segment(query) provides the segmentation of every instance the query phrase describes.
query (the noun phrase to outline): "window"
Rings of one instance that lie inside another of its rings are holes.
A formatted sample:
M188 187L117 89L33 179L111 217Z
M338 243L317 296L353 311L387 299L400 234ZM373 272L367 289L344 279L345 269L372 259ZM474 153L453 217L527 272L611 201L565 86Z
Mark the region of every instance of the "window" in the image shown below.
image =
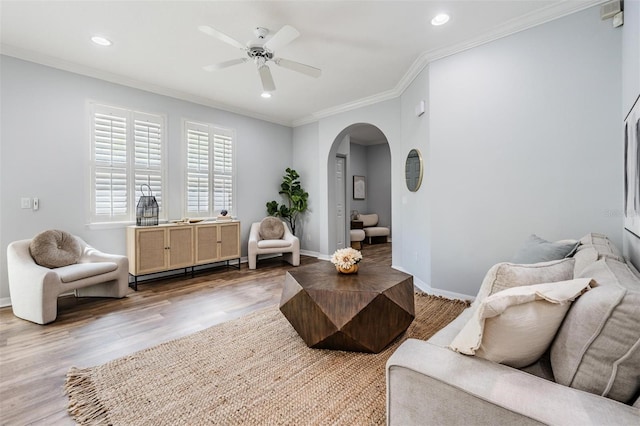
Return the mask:
M227 210L231 215L235 208L234 183L234 132L229 129L225 129L208 124L185 121L185 136L187 155L186 197L186 217L209 217L216 216L222 210Z
M91 108L91 222L117 222L134 221L137 202L142 194L141 185L148 184L159 205L160 218L166 218L162 206L162 201L165 194L164 161L164 118L160 116L101 105L93 104ZM149 188L145 187L145 195L149 195Z

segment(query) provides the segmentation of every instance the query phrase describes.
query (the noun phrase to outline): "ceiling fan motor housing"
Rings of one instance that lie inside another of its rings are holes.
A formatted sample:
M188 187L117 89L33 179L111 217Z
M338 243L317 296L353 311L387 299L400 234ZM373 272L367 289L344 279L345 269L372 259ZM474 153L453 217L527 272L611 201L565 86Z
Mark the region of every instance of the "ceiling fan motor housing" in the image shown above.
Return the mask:
M258 58L263 58L266 60L271 60L273 57L273 53L265 49L261 46L250 46L247 51L247 55L251 58L253 59Z

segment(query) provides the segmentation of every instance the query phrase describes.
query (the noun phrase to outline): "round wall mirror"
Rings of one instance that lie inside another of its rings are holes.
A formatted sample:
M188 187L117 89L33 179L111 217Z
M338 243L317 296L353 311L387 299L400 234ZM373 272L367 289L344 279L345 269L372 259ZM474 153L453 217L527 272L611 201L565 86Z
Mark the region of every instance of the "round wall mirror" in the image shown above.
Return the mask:
M422 181L424 168L423 164L423 160L420 151L416 149L412 149L407 156L405 167L405 175L406 183L407 187L410 191L415 192L419 189Z

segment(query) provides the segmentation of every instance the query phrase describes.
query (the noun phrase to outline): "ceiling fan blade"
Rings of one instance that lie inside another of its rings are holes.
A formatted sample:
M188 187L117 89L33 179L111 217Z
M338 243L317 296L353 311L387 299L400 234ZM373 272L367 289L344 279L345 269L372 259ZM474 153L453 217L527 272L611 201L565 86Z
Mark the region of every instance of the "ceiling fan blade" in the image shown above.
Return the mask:
M197 28L202 32L216 38L234 47L244 50L246 50L246 46L236 40L225 34L209 26L205 25L202 25Z
M280 58L272 59L277 65L315 78L321 77L322 70L305 64L300 63L286 59Z
M225 68L235 65L247 62L250 58L237 58L239 59L234 59L222 62L215 64L208 65L203 67L204 70L209 72L222 69Z
M266 65L262 65L257 68L262 82L263 90L266 92L270 92L275 91L275 86L269 67Z
M296 29L288 25L285 25L269 40L262 46L272 52L274 52L280 48L288 44L297 38L300 34Z

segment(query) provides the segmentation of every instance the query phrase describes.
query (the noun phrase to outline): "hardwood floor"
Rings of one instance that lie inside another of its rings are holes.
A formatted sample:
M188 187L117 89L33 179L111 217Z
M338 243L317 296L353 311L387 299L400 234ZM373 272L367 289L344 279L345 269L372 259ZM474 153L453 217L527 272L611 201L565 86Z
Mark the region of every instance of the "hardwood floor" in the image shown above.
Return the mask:
M10 308L0 308L0 423L4 425L74 425L67 413L67 398L63 390L66 371L72 366L83 368L101 364L151 346L192 333L247 314L255 310L278 304L286 270L293 268L278 258L258 261L258 269L252 271L243 263L240 270L222 267L198 273L194 278L175 277L139 283L139 290L122 299L77 298L70 296L58 298L58 320L45 326L37 325L14 317ZM371 263L391 265L391 244L364 245L362 266ZM301 256L301 265L322 262L311 257Z

